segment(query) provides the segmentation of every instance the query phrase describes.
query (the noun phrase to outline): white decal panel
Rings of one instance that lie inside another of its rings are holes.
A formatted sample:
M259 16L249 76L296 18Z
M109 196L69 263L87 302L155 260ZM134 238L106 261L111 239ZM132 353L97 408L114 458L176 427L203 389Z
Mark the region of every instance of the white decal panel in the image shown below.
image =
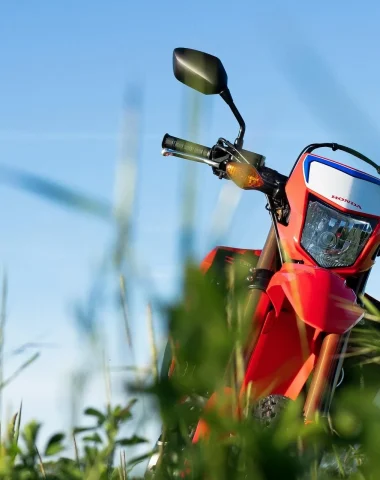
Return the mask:
M308 188L343 208L363 213L380 216L380 185L358 178L356 178L340 170L316 161L312 161L310 165L309 180L307 183Z

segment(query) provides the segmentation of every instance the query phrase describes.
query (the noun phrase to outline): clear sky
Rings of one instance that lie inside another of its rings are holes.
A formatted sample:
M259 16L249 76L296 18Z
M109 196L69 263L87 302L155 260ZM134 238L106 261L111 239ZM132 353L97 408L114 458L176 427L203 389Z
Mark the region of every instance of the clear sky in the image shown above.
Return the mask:
M203 50L220 57L227 69L231 92L247 123L246 148L266 155L268 165L287 174L300 150L308 143L322 141L346 143L379 161L380 99L380 72L378 59L380 4L376 2L317 1L203 1L179 2L170 0L132 2L127 0L0 1L0 162L37 174L113 201L116 164L120 155L120 136L125 92L138 84L142 97L134 242L135 258L144 258L145 276L153 281L156 293L170 298L178 289L178 233L183 176L190 174L183 161L160 157L162 135L167 132L178 137L186 134L186 108L190 93L172 74L172 51L178 45ZM23 397L25 420L35 416L46 421L44 435L65 424L69 374L83 359L83 340L77 334L72 304L85 299L99 264L114 235L112 229L105 222L68 211L30 194L7 187L0 179L0 263L8 269L10 284L6 348L6 375L10 373L35 350L16 356L11 351L28 342L46 342L52 345L41 348L41 358L5 390L5 403L15 409ZM263 195L244 191L222 242L236 246L260 248L270 225ZM212 244L210 227L222 184L206 166L192 165L197 179L196 201L197 215L195 254L200 258ZM220 135L233 140L239 128L222 99L202 96L198 138L189 138L211 146ZM100 320L109 334L109 364L132 363L126 344L121 337L122 320L115 314L110 295ZM134 287L132 311L133 331L140 364L145 364L149 356L144 304L150 292ZM87 401L100 406L105 400L105 391L101 376L87 388ZM378 295L379 270L375 268L367 289L374 295ZM228 195L237 201L238 191L233 186ZM122 399L120 388L115 395Z

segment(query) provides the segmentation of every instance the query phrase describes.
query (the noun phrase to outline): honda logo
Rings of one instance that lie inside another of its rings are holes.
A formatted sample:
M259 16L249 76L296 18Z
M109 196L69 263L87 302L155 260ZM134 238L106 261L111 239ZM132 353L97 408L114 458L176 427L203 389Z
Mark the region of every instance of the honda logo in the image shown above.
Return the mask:
M346 198L334 195L332 195L332 199L338 200L342 202L345 202L357 208L362 209L361 206L355 203L350 200L346 199Z

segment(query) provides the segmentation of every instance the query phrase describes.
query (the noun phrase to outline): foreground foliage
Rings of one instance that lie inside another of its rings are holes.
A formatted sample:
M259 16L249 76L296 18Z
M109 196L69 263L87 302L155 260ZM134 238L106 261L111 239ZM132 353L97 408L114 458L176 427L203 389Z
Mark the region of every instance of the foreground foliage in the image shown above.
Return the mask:
M169 328L178 367L170 380L163 377L155 382L147 392L157 398L163 425L163 439L167 444L154 476L154 480L178 478L185 472L193 479L317 479L349 478L354 479L380 479L380 408L375 402L380 383L379 370L377 366L380 338L374 315L352 335L350 354L346 362L346 381L338 388L330 418L316 418L315 424L304 426L301 402L290 402L279 421L270 428L263 428L254 417L252 403L249 398L237 395L242 377L242 360L241 347L248 331L247 319L243 318L241 306L246 291L239 271L231 272L227 285L210 284L196 269L189 267L186 272L183 300L168 311ZM219 392L221 408L224 401L233 408L239 403L244 416L238 419L232 415L202 414L212 426L212 434L209 440L193 445L189 440L188 433L196 423L201 411L200 400L213 391ZM229 385L233 393L229 401L223 394L223 385Z
M121 456L122 461L119 467L114 466L116 450L145 442L146 440L135 435L126 438L119 435L120 428L132 418L131 409L135 402L134 400L124 407L118 406L114 408L108 407L104 413L94 408L87 408L84 413L87 417L91 418L93 425L74 429L72 441L76 454L74 459L61 456L67 446L64 433L56 433L50 437L42 452L37 449L41 424L34 421L30 422L22 429L20 428L21 410L15 415L1 444L0 457L0 478L5 479L68 479L110 479L127 478L127 474L132 465L126 465L125 456ZM81 447L78 447L79 439Z
M380 335L369 323L352 336L353 356L347 360L347 380L338 390L330 418L317 420L315 424L304 426L300 403L290 403L277 423L271 428L263 428L254 417L249 397L240 398L237 394L241 380L241 346L247 333L247 327L240 308L244 288L240 287L239 271L232 272L227 285L215 285L204 278L197 269L190 266L186 270L182 300L168 308L166 312L177 367L171 380L165 375L151 377L146 388L135 384L129 385L129 393L147 395L154 401L163 425L163 436L166 446L154 476L154 480L178 478L185 472L193 479L325 479L348 478L354 480L380 478L380 409L375 400L380 383L377 362L380 357ZM131 471L136 464L146 461L152 453L146 444L146 454L134 459L127 448L147 441L135 435L120 436L121 429L128 426L136 400L131 400L126 406L106 407L104 413L91 407L85 410L85 417L93 423L74 429L71 440L61 433L54 434L40 452L38 448L40 425L34 421L22 427L21 408L3 435L0 452L0 479L132 479ZM233 408L239 403L244 414L239 420L232 415L205 414L212 427L212 435L209 441L194 445L189 441L189 434L202 413L202 401L210 392L219 391L221 403L225 400L222 388L226 384L231 387L233 394L229 401ZM73 458L63 456L65 448L70 444L75 446ZM360 365L364 352L367 364ZM371 320L376 320L376 315L372 312Z

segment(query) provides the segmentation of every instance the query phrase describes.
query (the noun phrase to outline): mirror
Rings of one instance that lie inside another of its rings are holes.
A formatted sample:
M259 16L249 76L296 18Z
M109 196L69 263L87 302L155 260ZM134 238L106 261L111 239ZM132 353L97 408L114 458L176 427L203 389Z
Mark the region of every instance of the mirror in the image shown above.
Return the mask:
M222 63L219 58L206 53L191 49L183 48L176 48L173 53L173 68L175 77L181 82L190 87L206 95L215 94L220 94L227 89L228 77Z

